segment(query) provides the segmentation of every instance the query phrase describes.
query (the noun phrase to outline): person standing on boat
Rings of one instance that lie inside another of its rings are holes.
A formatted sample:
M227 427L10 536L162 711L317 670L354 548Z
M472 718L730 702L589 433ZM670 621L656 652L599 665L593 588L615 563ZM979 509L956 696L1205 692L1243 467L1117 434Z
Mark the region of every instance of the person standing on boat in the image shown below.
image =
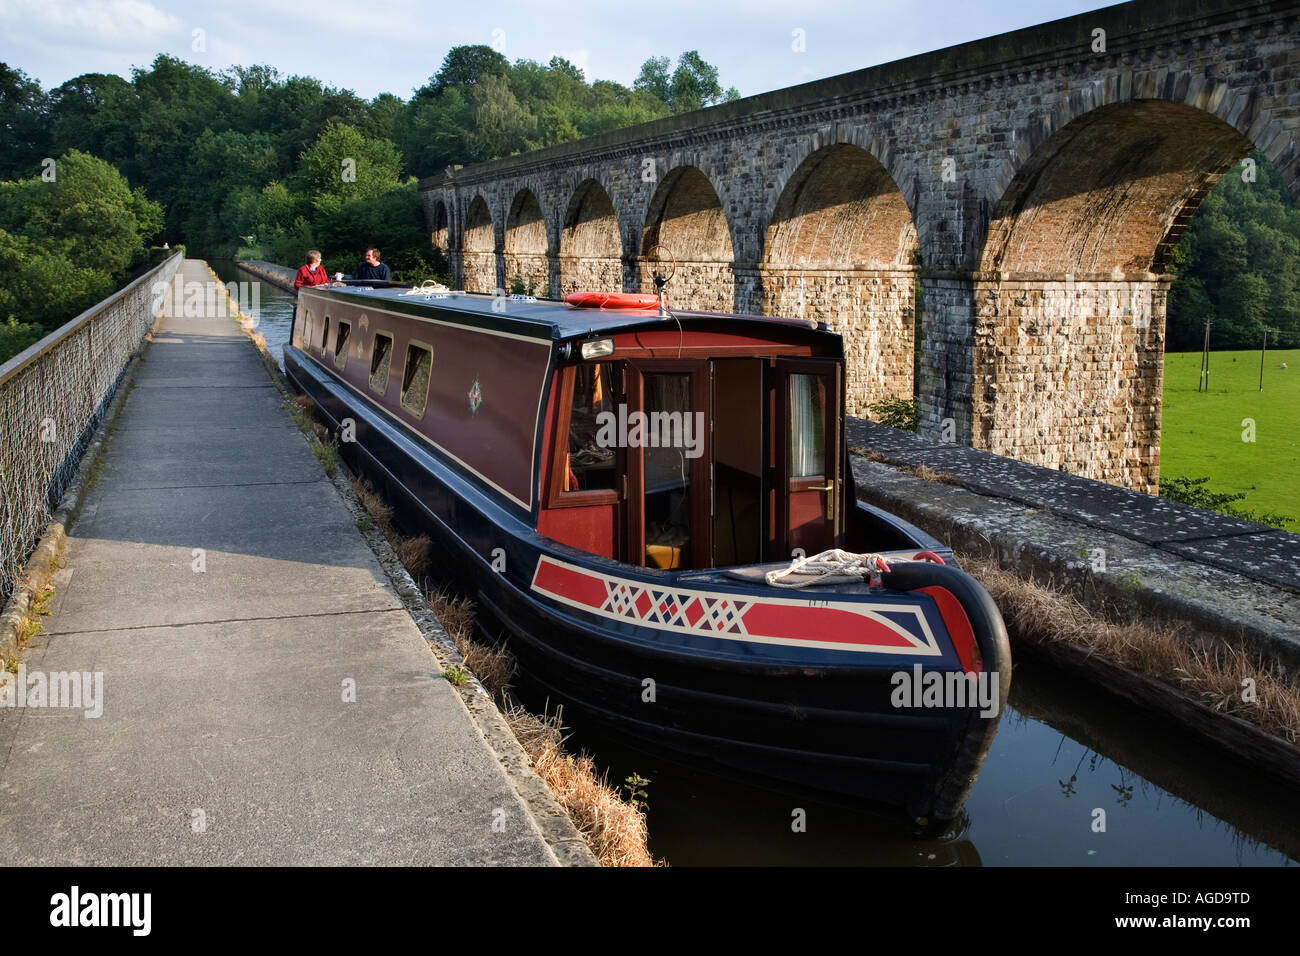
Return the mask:
M309 286L328 285L330 280L321 263L322 255L318 250L310 250L307 254L307 263L298 270L294 282L295 290L305 285Z
M368 248L366 252L364 261L358 266L350 276L344 277L340 272L335 278L339 280L346 278L355 280L388 282L391 278L391 272L388 265L380 262L380 250L376 248Z

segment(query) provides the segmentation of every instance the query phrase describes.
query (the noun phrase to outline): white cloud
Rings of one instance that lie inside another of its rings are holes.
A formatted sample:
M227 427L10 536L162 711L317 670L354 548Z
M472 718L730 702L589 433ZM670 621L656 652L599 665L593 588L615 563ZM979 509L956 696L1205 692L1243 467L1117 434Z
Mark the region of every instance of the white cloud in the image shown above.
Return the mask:
M78 3L67 0L0 0L0 19L7 35L18 29L33 39L63 40L74 45L119 47L125 45L138 46L143 43L171 42L185 29L181 19L143 0L86 0Z

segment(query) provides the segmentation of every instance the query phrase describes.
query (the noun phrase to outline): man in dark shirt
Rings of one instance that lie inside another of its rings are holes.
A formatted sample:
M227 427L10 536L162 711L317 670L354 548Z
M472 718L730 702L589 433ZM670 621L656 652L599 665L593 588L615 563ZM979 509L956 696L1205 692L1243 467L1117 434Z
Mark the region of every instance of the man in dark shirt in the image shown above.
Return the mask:
M380 262L380 251L376 248L371 248L366 251L365 260L355 269L353 274L345 278L367 281L382 281L387 282L391 280L391 270L387 265Z

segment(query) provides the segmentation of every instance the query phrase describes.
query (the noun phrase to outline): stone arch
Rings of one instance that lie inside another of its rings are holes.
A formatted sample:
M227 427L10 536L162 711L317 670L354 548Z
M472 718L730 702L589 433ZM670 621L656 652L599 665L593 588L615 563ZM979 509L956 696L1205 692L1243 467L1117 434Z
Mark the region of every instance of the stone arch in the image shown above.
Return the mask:
M487 202L480 193L470 203L466 217L462 246L464 285L465 291L494 292L498 288L496 258L495 224Z
M565 213L559 248L559 283L561 296L577 290L607 291L622 291L623 285L622 250L617 217L610 195L596 179L585 179L576 186Z
M847 372L846 392L849 413L866 415L867 405L888 397L913 397L918 237L910 207L888 170L866 148L834 143L808 154L789 178L776 203L764 235L760 279L760 307L763 314L817 319L844 336Z
M1154 493L1158 488L1165 312L1171 277L1165 274L1171 251L1203 199L1223 175L1251 150L1253 142L1212 110L1160 97L1108 103L1083 111L1049 136L1041 135L992 208L973 283L973 444L1032 462Z
M503 246L503 255L505 274L505 286L508 292L515 290L517 280L529 294L548 295L549 274L547 247L546 221L536 194L530 188L522 188L513 198L506 221Z
M717 193L709 179L697 166L677 166L666 175L650 199L641 240L641 289L653 289L652 274L644 259L657 243L669 250L677 263L674 276L666 290L669 305L679 308L730 312L735 302L734 252L730 227Z
M439 199L434 201L430 218L431 232L430 236L432 245L438 248L445 255L449 248L448 244L450 233L450 219L447 205L443 200Z

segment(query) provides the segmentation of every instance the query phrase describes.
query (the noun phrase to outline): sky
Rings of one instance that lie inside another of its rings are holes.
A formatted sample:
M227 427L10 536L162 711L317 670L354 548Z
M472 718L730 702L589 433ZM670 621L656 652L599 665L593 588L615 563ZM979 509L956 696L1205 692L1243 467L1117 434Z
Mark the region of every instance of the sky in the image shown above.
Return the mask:
M624 0L620 4L584 0L441 3L365 0L273 0L191 3L143 0L0 0L0 59L38 79L47 90L87 71L127 75L134 66L147 67L160 52L217 70L234 65L271 64L284 75L309 75L369 99L384 91L406 98L434 74L451 46L478 43L494 46L510 59L545 61L558 54L582 67L588 80L605 79L631 85L645 59L695 49L719 70L720 84L750 95L890 61L1105 6L1104 0L801 0L795 3L766 0Z

